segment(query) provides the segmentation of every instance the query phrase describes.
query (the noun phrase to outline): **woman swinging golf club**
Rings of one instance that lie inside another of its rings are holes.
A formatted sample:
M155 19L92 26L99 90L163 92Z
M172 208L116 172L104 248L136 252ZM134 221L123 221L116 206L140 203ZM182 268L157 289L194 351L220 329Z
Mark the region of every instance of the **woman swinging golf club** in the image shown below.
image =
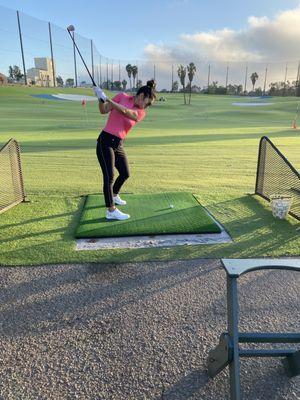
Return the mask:
M106 124L99 136L97 142L97 155L103 176L103 191L105 200L105 204L107 208L106 217L108 219L124 220L130 218L130 215L123 213L115 205L125 205L126 201L121 199L119 194L122 186L129 177L129 168L127 159L123 144L125 138L129 131L135 124L143 119L146 114L145 109L153 103L155 99L155 84L154 80L149 80L146 85L139 88L135 96L130 96L124 93L118 93L111 101L98 86L94 86L94 91L99 101L99 110L101 114L110 113ZM114 166L118 170L119 174L114 183Z

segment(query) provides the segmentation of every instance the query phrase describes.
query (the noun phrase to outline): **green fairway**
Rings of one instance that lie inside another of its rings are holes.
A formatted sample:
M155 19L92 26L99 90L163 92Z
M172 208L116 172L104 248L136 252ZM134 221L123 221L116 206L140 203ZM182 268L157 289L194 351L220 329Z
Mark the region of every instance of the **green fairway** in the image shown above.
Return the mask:
M75 228L79 220L85 195L102 191L102 179L95 152L96 139L108 116L99 114L96 103L87 103L87 113L80 102L45 100L32 97L31 94L70 93L93 95L89 89L59 89L8 87L0 87L0 146L11 137L17 138L21 145L24 180L28 201L0 215L0 264L7 265L104 261L102 262L202 257L219 257L299 255L300 236L297 230L299 223L290 217L285 222L273 219L268 203L250 195L254 191L259 138L265 134L277 145L295 167L300 168L299 131L290 128L297 108L298 98L276 98L268 99L273 105L261 107L236 107L231 103L249 101L228 96L193 95L191 106L183 105L182 94L166 94L167 102L158 102L147 111L147 117L130 132L125 144L131 172L131 176L124 186L124 192L139 194L170 192L189 192L196 195L200 203L208 209L232 236L234 243L221 245L185 246L178 248L161 249L76 252L74 238Z
M131 218L125 221L107 221L105 217L106 213L103 196L95 195L88 196L82 214L79 226L76 231L76 238L97 237L116 237L140 235L151 235L185 233L220 233L221 229L205 211L192 194L183 192L152 194L145 194L135 195L131 194L125 195L127 205L120 207L121 211L129 214Z

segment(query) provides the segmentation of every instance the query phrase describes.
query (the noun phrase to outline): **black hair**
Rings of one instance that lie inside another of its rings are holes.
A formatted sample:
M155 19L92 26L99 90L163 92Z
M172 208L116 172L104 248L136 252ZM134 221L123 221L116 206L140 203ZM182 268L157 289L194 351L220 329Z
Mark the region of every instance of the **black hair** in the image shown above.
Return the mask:
M152 80L147 81L147 84L139 88L136 94L137 95L143 93L145 98L146 97L150 98L150 100L154 100L156 98L155 89L156 83L153 78Z

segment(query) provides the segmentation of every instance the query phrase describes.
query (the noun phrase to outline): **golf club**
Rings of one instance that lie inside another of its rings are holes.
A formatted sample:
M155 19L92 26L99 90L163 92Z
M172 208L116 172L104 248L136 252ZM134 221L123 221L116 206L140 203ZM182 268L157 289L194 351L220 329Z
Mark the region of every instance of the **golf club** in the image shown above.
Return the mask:
M80 56L83 63L87 71L94 86L98 86L97 85L94 80L84 60L76 43L74 39L74 36L70 33L75 31L75 27L73 25L69 25L67 28L67 30L79 55Z

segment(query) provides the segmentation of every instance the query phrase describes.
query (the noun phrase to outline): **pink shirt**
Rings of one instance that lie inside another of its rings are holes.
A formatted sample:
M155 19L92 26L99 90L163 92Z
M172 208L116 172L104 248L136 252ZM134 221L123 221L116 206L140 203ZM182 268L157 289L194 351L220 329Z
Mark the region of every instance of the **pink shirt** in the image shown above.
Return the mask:
M134 96L130 96L124 93L120 92L111 100L122 105L130 109L137 111L138 115L138 121L135 121L121 114L121 113L114 109L111 110L106 124L103 130L122 139L124 139L130 130L136 123L140 121L144 118L146 114L145 110L134 106Z

